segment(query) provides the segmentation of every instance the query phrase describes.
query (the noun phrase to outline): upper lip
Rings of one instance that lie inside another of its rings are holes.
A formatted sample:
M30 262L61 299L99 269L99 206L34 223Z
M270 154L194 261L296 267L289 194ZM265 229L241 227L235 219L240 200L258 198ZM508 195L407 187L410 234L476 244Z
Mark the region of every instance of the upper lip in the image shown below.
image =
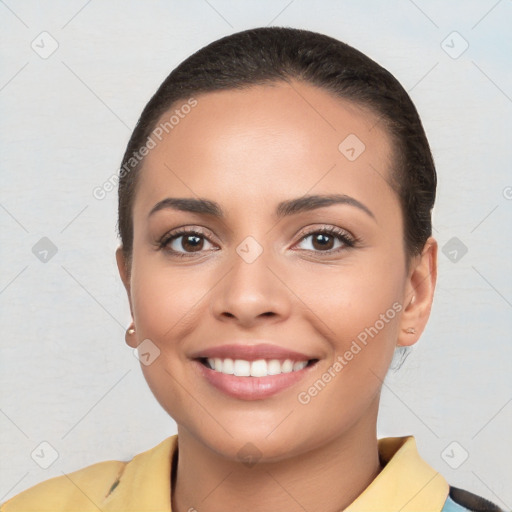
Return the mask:
M284 360L288 359L294 361L308 361L316 358L302 353L267 343L263 343L254 345L227 344L201 350L191 355L193 359L206 358L217 358L224 359L228 358L235 359L240 359L250 361L261 359L265 359L269 360L273 359Z

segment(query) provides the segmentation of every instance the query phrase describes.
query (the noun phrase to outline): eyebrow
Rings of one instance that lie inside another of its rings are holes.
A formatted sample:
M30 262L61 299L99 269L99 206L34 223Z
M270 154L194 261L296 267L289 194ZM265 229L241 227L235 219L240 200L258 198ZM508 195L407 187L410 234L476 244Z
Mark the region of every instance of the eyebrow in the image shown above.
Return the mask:
M276 218L282 218L309 211L337 204L343 204L355 207L364 212L375 220L375 216L371 210L361 202L350 196L342 194L332 194L328 195L310 195L280 202L277 207L275 212ZM222 219L226 216L219 204L211 200L199 198L176 198L168 197L158 202L149 212L148 217L161 210L166 209L209 215Z

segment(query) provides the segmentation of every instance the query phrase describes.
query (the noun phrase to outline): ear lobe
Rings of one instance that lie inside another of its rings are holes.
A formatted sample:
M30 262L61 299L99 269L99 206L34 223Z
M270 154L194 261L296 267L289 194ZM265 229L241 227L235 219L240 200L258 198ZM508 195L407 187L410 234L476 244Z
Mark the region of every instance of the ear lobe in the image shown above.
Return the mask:
M127 261L124 255L122 246L119 246L116 251L116 259L119 272L122 281L127 293L129 302L131 316L133 317L133 312L131 300L130 285L130 274ZM129 327L125 333L125 341L127 345L133 348L137 348L137 337L135 332L135 328L133 320Z
M437 250L438 246L436 241L433 237L429 237L420 256L416 257L411 263L411 267L404 292L404 304L407 304L404 308L401 319L400 326L400 330L397 342L397 346L410 346L417 342L425 327L430 314L437 277Z
M125 341L127 345L133 348L135 348L138 346L136 333L135 332L135 328L133 322L132 323L125 333Z

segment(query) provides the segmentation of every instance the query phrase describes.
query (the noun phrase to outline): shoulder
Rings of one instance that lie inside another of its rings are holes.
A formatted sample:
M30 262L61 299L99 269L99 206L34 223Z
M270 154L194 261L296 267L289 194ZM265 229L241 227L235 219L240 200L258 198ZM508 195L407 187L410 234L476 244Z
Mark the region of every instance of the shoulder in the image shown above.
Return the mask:
M86 467L79 470L46 480L22 492L0 505L0 512L96 512L100 510L141 510L148 506L152 510L165 510L169 500L169 479L171 468L171 456L177 453L177 434L166 439L153 448L136 455L129 461L104 461Z
M505 512L505 511L493 503L477 495L465 490L451 486L449 488L449 494L441 512Z
M48 511L57 512L61 510L79 510L85 512L91 510L98 511L96 503L101 503L109 493L110 488L116 480L118 475L123 472L126 462L114 461L106 461L91 465L76 471L46 480L18 494L0 506L0 512L39 512Z

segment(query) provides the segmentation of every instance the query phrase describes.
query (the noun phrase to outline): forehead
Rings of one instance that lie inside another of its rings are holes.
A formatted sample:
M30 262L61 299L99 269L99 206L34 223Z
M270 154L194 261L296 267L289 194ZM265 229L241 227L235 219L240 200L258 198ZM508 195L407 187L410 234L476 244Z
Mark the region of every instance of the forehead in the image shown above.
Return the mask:
M254 86L245 89L211 92L195 96L193 103L186 99L177 103L161 117L152 134L155 145L144 159L134 207L146 210L167 195L190 197L196 196L211 197L233 204L238 198L241 204L252 201L261 203L262 193L268 201L273 194L280 199L286 196L301 196L310 191L394 195L387 183L391 161L391 144L388 136L379 124L376 115L348 100L341 99L315 86L298 82L278 82L273 84Z

